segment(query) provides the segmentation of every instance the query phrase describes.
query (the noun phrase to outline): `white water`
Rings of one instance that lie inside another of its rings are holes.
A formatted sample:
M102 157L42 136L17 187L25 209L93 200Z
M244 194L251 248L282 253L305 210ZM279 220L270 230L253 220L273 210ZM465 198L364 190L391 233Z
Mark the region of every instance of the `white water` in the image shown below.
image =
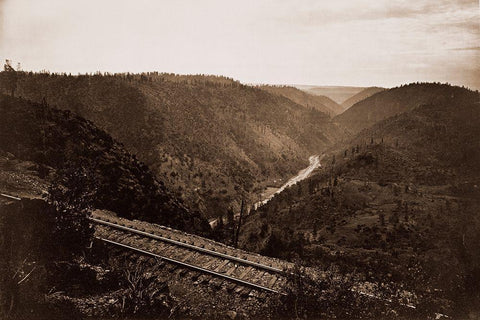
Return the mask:
M254 204L255 209L265 204L271 200L275 195L281 192L285 189L309 177L315 169L321 166L320 159L319 155L314 155L309 157L310 164L307 168L303 169L295 176L291 178L274 193L265 199Z

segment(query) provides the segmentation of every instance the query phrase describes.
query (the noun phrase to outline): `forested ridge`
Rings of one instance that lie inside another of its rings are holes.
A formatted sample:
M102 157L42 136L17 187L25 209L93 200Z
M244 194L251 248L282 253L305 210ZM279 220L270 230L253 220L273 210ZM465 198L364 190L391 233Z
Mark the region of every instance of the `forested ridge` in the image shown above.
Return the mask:
M211 216L223 214L232 206L237 209L241 198L248 199L260 185L270 179L291 175L304 166L311 154L318 153L344 133L326 114L299 105L284 97L271 94L263 90L243 85L229 78L203 75L184 76L157 73L131 74L102 74L73 76L64 74L18 72L15 94L39 102L44 99L50 105L69 110L89 120L125 145L126 149L148 165L162 181L191 207Z
M346 100L341 103L341 106L343 110L343 112L348 109L355 104L373 95L374 94L385 90L385 88L375 87L369 87L352 96Z
M464 88L435 84L414 84L376 94L387 96L392 105L407 103L401 113L380 121L331 148L322 161L323 166L316 174L279 194L248 217L241 242L246 249L286 259L299 259L308 265L325 267L336 265L345 272L353 272L366 280L378 283L392 283L417 294L420 313L428 309L464 318L471 310L478 313L480 280L480 264L478 231L480 227L480 171L478 165L480 161L480 107L478 103L478 93ZM359 104L371 101L371 111L381 107L375 104L381 97L372 96Z
M408 111L425 104L455 104L474 100L478 97L478 93L456 86L452 86L448 84L432 83L412 83L406 85L378 92L369 97L358 102L341 114L335 117L334 120L354 134L392 116Z
M157 179L146 165L128 152L123 147L104 131L97 128L90 122L67 110L59 110L44 104L35 103L19 98L0 95L0 108L2 115L0 122L0 149L2 161L2 172L7 173L16 166L17 162L27 161L36 176L44 181L47 186L51 184L59 188L74 187L77 191L78 200L85 198L89 205L94 208L111 210L124 217L140 219L163 224L193 232L208 233L209 228L198 212L189 211L165 186L161 180ZM8 189L8 185L1 186Z

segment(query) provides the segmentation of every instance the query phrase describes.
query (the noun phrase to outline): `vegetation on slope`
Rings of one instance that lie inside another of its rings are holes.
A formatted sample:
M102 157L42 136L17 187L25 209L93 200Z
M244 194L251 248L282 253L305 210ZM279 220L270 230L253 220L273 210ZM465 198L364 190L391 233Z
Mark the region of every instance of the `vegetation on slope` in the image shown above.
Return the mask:
M439 105L440 104L452 104L474 102L478 99L478 93L459 87L451 86L447 84L425 83L416 83L395 88L377 93L372 96L357 103L341 114L333 119L352 133L357 133L363 129L367 128L380 121L390 117L413 109L419 106L427 104Z
M204 219L197 213L190 212L168 192L163 183L157 180L147 166L125 151L123 147L103 131L97 128L90 122L75 115L71 112L54 109L45 104L32 103L22 99L0 95L0 107L2 115L0 119L0 150L18 159L32 162L39 176L46 181L56 180L66 184L72 179L68 177L76 177L78 186L82 188L81 194L90 196L92 207L111 210L124 217L142 219L167 225L189 231L207 232L209 228Z
M349 98L343 102L341 104L341 108L342 107L344 111L348 109L355 104L377 93L385 90L384 88L376 87L370 87L363 90Z
M348 142L338 146L323 160L324 168L315 175L283 192L248 217L244 227L243 244L245 248L273 256L290 259L300 258L304 263L327 266L333 263L345 271L360 273L365 280L377 283L393 283L400 291L405 289L414 293L418 310L429 313L438 312L465 317L471 312L478 315L480 302L480 240L478 231L480 227L480 172L478 165L480 158L479 148L480 108L473 97L476 93L460 88L446 87L442 92L456 92L456 100L439 100L385 120L362 132ZM413 101L416 97L407 97Z
M149 166L160 180L190 207L214 217L223 214L233 205L236 210L241 198L248 198L259 182L292 174L305 165L308 156L321 151L341 134L341 130L323 113L303 107L286 98L271 94L263 90L242 85L228 78L208 76L181 76L153 73L137 75L128 74L81 76L23 73L18 73L16 94L40 102L44 97L48 103L62 109L68 109L86 118L124 144L127 150L136 155Z

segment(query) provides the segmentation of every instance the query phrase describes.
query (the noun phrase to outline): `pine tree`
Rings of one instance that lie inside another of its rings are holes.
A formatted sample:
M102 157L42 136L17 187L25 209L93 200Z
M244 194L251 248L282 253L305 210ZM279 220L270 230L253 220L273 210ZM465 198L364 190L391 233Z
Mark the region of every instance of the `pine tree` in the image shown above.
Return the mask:
M11 61L7 59L4 65L4 71L2 74L1 81L0 81L2 86L9 92L12 97L14 96L16 88L17 88L17 73L13 67L11 65Z

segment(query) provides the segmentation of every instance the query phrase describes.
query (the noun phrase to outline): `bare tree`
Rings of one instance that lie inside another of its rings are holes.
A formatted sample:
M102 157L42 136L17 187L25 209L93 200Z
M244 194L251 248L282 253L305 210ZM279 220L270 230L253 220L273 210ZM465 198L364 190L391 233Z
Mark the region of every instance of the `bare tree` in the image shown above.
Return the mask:
M244 208L245 206L243 198L241 202L241 208L238 223L235 231L234 240L234 247L238 247L238 242L239 238L240 230L242 223L243 216L244 212Z

